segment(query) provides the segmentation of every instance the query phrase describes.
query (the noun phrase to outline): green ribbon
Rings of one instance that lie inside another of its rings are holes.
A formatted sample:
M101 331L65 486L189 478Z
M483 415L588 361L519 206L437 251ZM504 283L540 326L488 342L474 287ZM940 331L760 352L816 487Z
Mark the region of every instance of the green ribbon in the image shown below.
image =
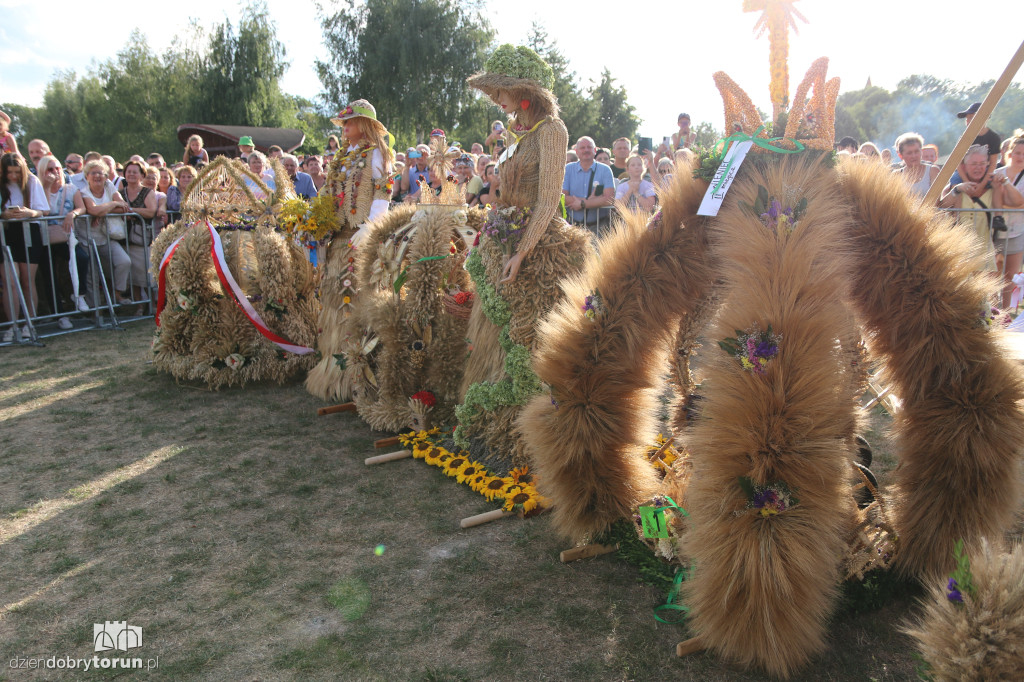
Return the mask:
M805 146L797 140L783 137L765 138L756 137L767 127L763 124L755 131L754 136L749 136L742 132L738 132L715 143L712 148L716 148L723 144L723 158L727 154L732 142L742 142L751 141L754 145L771 152L787 154L798 153L805 150ZM729 159L727 164L714 188L713 193L718 191L726 179L734 159ZM788 140L794 144L797 149L786 149L771 144L780 140Z
M666 599L665 603L654 607L654 618L659 622L672 625L677 625L684 622L690 610L688 606L676 602L681 589L681 585L684 580L688 580L692 574L691 567L685 568L678 568L675 574L674 580ZM676 612L677 617L670 620L663 618L658 614L663 611L672 611Z
M393 287L395 294L398 294L408 277L409 266L406 266L394 282ZM448 257L447 255L440 256L424 257L417 260L416 263L431 261L442 260Z

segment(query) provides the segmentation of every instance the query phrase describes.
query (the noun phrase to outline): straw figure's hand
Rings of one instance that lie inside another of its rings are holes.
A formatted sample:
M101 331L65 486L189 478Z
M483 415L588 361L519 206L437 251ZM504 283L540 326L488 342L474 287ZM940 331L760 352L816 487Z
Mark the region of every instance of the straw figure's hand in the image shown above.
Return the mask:
M514 282L524 258L524 253L517 253L509 258L504 267L502 273L503 277L500 281L501 284Z

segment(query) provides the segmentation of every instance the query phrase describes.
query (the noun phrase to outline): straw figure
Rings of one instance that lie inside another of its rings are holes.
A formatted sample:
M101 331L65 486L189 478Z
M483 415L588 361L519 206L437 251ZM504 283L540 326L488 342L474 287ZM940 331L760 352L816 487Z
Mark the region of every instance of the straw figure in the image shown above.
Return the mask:
M1002 553L984 541L969 557L963 553L952 576L934 581L930 586L919 621L905 630L914 639L926 666L924 672L932 679L940 681L965 680L1019 680L1024 667L1024 547L1017 543L1010 552Z
M455 410L459 425L455 432L456 442L465 448L472 442L484 444L486 451L477 457L495 471L508 470L514 465L527 464L521 434L514 422L524 402L541 389L530 365L530 355L535 346L535 326L562 295L558 283L561 278L579 272L590 249L589 233L567 224L559 211L568 133L558 114L557 100L550 89L553 79L551 68L530 49L503 44L486 62L485 71L468 79L469 84L487 94L509 117L507 150L499 159L502 187L481 234L479 246L469 256L466 266L474 280L476 296L467 334L473 349L466 366L463 382L464 402Z
M262 380L281 381L308 370L313 365L317 310L314 272L301 249L279 232L277 214L283 202L295 196L287 174L276 161L272 161L275 189L241 163L220 156L198 174L183 200L182 220L162 230L151 246L151 268L159 282L157 329L153 341L154 365L181 380L199 380L214 388Z
M433 423L450 423L460 398L459 390L467 352L466 329L474 291L463 263L483 223L485 212L482 208L467 209L463 197L450 204L432 203L399 207L375 223L359 254L356 273L362 285L355 325L364 332L346 350L346 361L354 365L353 398L360 415L374 430L399 430L420 422L424 407L429 408ZM414 406L409 400L423 392L431 394ZM428 201L434 194L427 190L423 198Z
M319 362L307 377L306 388L312 394L328 401L351 399L355 368L340 360L361 334L354 324L354 313L359 304L358 297L359 284L356 268L357 249L370 230L370 223L386 214L392 193L392 167L394 156L389 144L389 134L377 117L375 109L368 101L361 99L352 102L331 121L343 128L342 151L332 160L327 172L327 181L319 192L335 198L339 225L337 232L327 239L320 290L322 309L319 321Z
M1020 447L1024 433L1020 370L1005 358L986 306L999 285L980 272L977 238L934 210L923 207L880 166L850 162L836 166L831 147L838 80L825 81L826 60L816 61L797 90L782 139L750 114L757 109L724 73L715 75L726 102L726 122L743 122L730 143L753 142L715 217L697 215L698 207L725 155L725 143L704 152L693 177L681 173L661 197L661 211L645 225L631 215L588 261L582 274L563 281L564 297L540 325L533 366L547 392L530 400L518 423L559 531L575 540L592 537L618 518L630 518L641 504L668 495L690 514L679 530L677 562L694 570L682 589L696 643L729 660L787 678L824 647L826 625L842 577L889 565L922 580L949 570L954 544L962 537L971 551L1008 529L1021 502ZM860 511L853 493L866 480L855 471L857 423L868 358L882 363L904 408L893 419L900 466L891 498ZM686 363L701 319L709 319L698 418L676 434L689 474L660 477L646 454L656 432L656 389L665 368L674 360L677 385L689 385Z

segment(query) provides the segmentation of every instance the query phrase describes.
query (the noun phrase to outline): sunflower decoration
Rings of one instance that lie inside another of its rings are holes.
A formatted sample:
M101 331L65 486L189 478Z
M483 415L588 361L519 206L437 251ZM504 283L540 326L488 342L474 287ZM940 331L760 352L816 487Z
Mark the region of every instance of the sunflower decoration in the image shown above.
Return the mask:
M440 466L442 462L442 457L445 455L452 456L441 448L431 446L428 451L424 456L424 460L428 465L435 466Z
M530 472L528 466L514 468L510 471L509 476L515 483L523 485L527 484L534 485L536 484L536 475Z
M502 477L491 477L481 489L480 492L489 502L495 499L505 499L505 488L513 483L512 478Z
M475 461L466 461L458 470L455 477L458 483L470 484L473 479L479 476L483 475L484 469L480 463Z
M518 508L525 514L532 511L540 506L539 496L532 487L522 487L510 495L506 496L503 511L513 511Z
M483 469L482 472L465 481L474 491L479 493L486 484L491 478Z
M442 468L445 474L450 477L457 477L459 471L461 467L469 462L468 458L461 454L457 456L450 456L447 460L443 462Z

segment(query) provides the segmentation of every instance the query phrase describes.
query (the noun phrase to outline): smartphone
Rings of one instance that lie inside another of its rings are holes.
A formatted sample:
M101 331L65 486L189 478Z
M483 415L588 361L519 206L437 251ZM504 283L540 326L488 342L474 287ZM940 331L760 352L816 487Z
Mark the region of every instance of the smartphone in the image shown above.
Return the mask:
M599 196L603 195L605 188L603 184L598 184L594 187L592 196Z
M669 136L665 136L664 138L663 136L662 144L668 149L671 145L671 137Z
M505 147L505 141L501 138L497 139L495 144L497 149L504 149Z
M640 137L639 140L638 150L641 155L652 150L652 138L648 137Z

